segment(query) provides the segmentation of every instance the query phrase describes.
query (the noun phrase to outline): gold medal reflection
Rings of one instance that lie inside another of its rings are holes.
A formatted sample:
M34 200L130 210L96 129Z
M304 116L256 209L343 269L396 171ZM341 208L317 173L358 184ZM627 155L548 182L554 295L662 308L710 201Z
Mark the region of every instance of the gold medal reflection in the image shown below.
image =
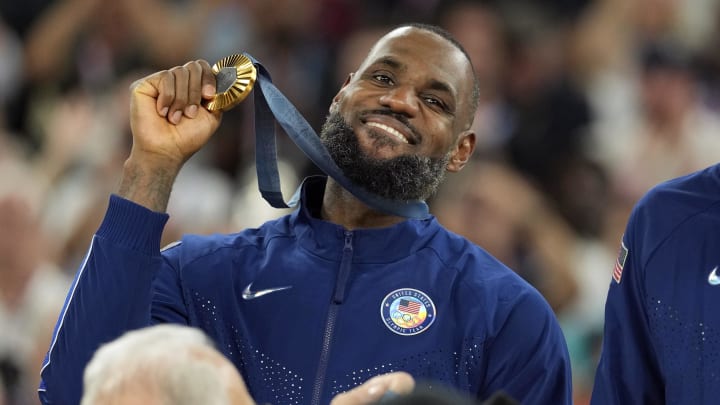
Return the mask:
M212 70L216 77L216 94L213 99L204 101L203 104L209 111L227 111L239 104L249 95L257 79L257 71L255 67L247 56L240 54L234 54L226 57L218 61L212 66Z

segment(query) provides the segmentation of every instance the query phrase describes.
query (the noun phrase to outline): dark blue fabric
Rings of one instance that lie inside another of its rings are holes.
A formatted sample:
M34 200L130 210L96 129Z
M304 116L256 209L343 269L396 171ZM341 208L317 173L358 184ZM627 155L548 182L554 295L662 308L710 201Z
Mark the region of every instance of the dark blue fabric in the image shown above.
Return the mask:
M639 404L718 404L720 399L720 315L720 286L710 282L710 275L717 271L720 261L720 164L702 171L660 184L648 192L636 205L630 217L622 242L627 250L626 259L617 262L623 265L619 282L611 278L606 305L602 353L597 370L591 401L592 405Z
M281 191L277 163L275 129L274 124L276 120L292 140L316 166L368 206L386 213L411 218L424 219L429 217L429 210L425 201L396 201L380 197L352 183L343 173L330 156L317 134L292 104L273 84L269 72L252 56L245 54L253 63L257 69L257 80L254 97L255 105L256 163L259 188L263 198L276 208L285 208L296 205L297 201L295 197L286 204Z
M185 237L181 243L160 252L156 249L166 217L113 195L106 217L93 240L91 250L76 279L60 319L42 373L43 384L40 395L43 404L78 404L82 389L82 371L95 348L128 330L154 323L180 323L200 328L212 338L218 348L238 367L256 403L291 404L328 404L332 397L382 373L401 369L410 373L422 384L452 387L483 400L501 389L525 405L572 404L570 362L562 333L550 307L533 287L480 248L442 228L435 218L403 221L389 228L348 230L310 215L320 205L325 179L309 178L302 187L302 206L289 215L237 234ZM400 289L424 293L434 304L436 320L421 333L401 336L389 327L383 313L385 299ZM256 299L245 299L243 291L292 286ZM344 292L340 304L332 298L340 288ZM344 265L350 265L347 278L338 274Z

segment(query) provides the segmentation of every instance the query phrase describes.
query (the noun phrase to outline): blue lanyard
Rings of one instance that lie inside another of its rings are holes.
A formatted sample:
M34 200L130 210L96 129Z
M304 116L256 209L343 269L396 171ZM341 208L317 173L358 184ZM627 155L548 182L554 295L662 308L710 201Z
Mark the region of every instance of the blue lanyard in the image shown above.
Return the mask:
M281 192L277 161L275 121L279 123L291 139L317 167L365 204L377 210L385 213L409 218L424 219L429 217L429 208L423 200L405 201L390 200L369 192L351 182L334 162L318 136L309 124L293 105L277 88L272 82L269 72L255 59L250 54L245 54L257 69L257 80L254 97L255 109L256 163L258 182L261 195L274 208L286 208L296 206L299 199L299 188L287 204Z

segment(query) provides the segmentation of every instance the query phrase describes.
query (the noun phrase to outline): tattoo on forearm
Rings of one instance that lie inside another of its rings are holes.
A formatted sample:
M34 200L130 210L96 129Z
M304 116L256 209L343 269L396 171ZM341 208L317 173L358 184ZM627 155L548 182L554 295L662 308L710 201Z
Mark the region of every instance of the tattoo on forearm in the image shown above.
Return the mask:
M151 171L132 165L126 165L118 192L120 196L135 202L157 212L164 212L166 210L176 173L172 170L162 169Z

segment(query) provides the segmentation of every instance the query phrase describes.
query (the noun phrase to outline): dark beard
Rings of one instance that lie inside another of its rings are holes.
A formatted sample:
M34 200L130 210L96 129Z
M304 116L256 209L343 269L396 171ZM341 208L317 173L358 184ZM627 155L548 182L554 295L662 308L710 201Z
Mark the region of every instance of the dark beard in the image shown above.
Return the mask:
M339 113L330 113L322 129L320 137L332 158L348 179L370 192L385 198L402 201L419 200L425 200L434 194L444 177L446 167L449 161L449 152L444 158L435 158L412 155L405 155L388 159L376 159L369 156L362 150L353 129L345 122ZM391 140L381 136L374 137L372 133L375 148L393 144Z

